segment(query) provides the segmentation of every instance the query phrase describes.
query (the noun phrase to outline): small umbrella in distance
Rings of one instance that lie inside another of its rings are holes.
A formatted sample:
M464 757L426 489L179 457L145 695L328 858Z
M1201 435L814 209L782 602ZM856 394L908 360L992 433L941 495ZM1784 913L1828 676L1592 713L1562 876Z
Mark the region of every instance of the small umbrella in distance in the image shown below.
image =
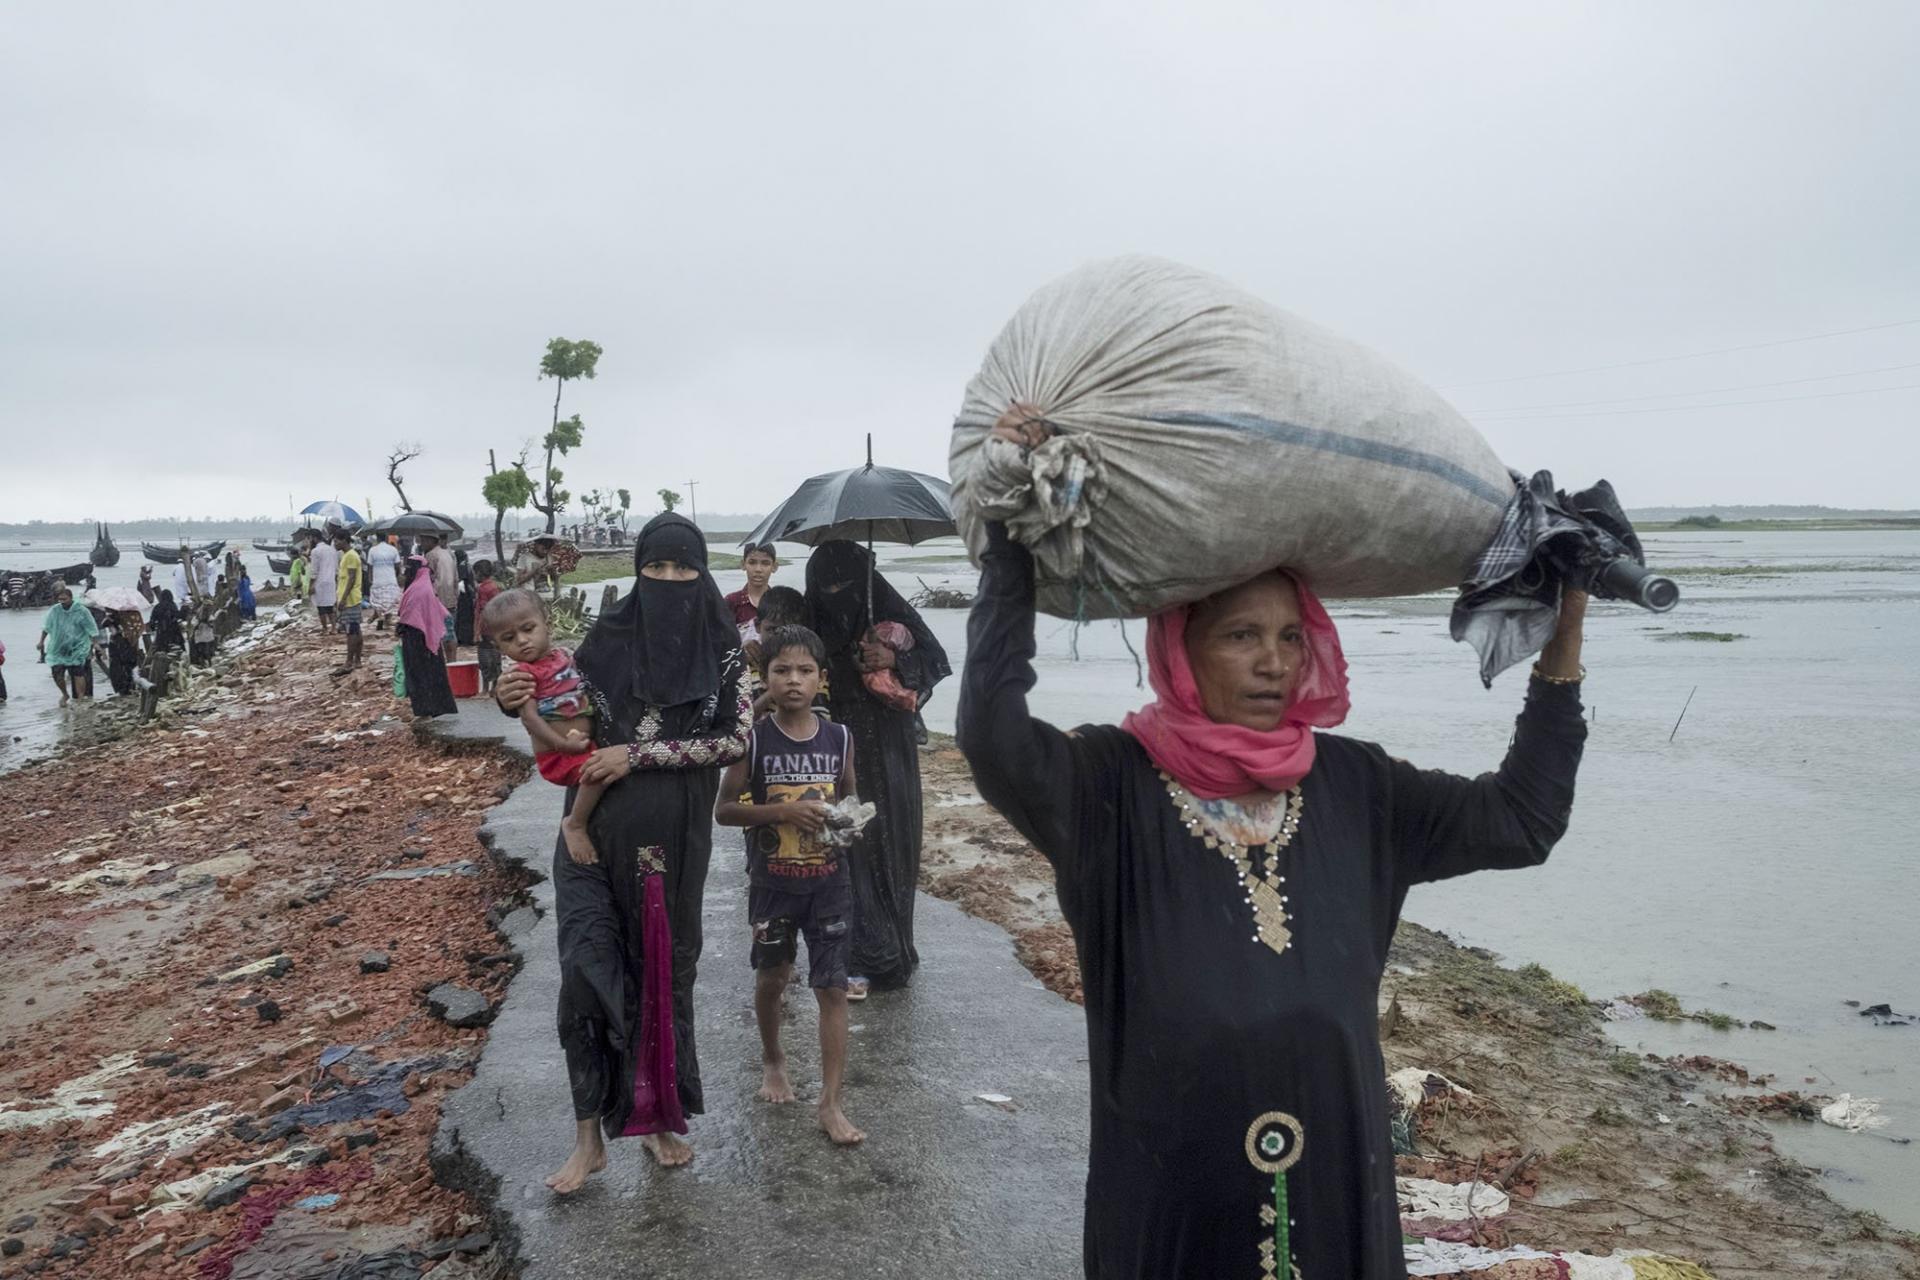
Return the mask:
M324 520L335 522L351 527L356 527L365 523L363 517L351 507L336 501L316 501L303 508L300 514L320 517Z
M744 545L783 541L815 546L831 541L866 541L869 551L876 540L911 545L956 533L948 481L920 473L873 464L871 436L867 437L868 459L864 466L810 478L772 511L748 537ZM869 566L868 607L871 612L871 561Z

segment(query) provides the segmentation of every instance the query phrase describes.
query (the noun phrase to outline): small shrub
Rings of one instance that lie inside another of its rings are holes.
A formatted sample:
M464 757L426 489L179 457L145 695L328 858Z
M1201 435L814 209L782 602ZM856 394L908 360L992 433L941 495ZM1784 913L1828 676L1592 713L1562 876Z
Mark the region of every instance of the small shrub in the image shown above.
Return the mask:
M1609 1067L1615 1073L1624 1077L1637 1078L1642 1074L1643 1064L1637 1056L1629 1052L1617 1051L1609 1058Z
M1672 1180L1675 1185L1684 1186L1695 1184L1704 1180L1706 1175L1696 1166L1689 1164L1678 1167L1672 1174Z
M1610 1127L1625 1127L1629 1122L1628 1117L1622 1112L1608 1103L1601 1103L1590 1115L1589 1122L1596 1125Z
M1671 992L1660 989L1653 989L1630 998L1631 1002L1641 1007L1649 1017L1664 1021L1678 1021L1685 1015L1676 996Z

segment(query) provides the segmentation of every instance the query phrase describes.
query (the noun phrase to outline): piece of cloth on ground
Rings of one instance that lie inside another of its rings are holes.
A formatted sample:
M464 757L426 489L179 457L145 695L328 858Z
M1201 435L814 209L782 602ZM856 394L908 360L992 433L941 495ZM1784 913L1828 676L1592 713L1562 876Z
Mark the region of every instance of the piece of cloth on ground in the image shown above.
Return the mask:
M1510 1208L1510 1199L1504 1190L1484 1182L1451 1184L1423 1178L1396 1177L1396 1188L1401 1214L1406 1217L1450 1221L1463 1221L1475 1217L1496 1217L1506 1214Z

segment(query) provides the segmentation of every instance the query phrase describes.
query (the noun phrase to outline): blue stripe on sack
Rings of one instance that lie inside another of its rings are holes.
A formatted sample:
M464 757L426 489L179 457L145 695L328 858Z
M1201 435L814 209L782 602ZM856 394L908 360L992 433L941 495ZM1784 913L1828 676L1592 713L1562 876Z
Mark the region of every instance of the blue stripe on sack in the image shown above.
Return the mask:
M1258 434L1281 443L1303 446L1434 475L1489 503L1504 507L1513 497L1511 492L1502 493L1478 476L1451 461L1419 450L1360 439L1333 431L1279 422L1248 414L1181 413L1155 416L1152 420L1170 425L1221 427Z

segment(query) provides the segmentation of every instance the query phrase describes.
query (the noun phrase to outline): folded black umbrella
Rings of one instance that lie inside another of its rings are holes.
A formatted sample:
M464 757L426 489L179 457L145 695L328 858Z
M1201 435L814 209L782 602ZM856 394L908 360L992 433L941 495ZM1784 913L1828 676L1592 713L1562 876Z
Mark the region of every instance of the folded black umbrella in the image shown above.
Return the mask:
M1561 593L1569 587L1588 591L1600 598L1626 599L1658 612L1671 608L1678 595L1670 581L1645 574L1642 547L1610 484L1604 480L1572 496L1555 489L1550 471L1539 471L1529 478L1512 472L1517 491L1504 512L1502 524L1463 585L1453 607L1450 628L1453 639L1470 641L1479 653L1482 682L1489 688L1495 675L1540 651L1555 633Z

